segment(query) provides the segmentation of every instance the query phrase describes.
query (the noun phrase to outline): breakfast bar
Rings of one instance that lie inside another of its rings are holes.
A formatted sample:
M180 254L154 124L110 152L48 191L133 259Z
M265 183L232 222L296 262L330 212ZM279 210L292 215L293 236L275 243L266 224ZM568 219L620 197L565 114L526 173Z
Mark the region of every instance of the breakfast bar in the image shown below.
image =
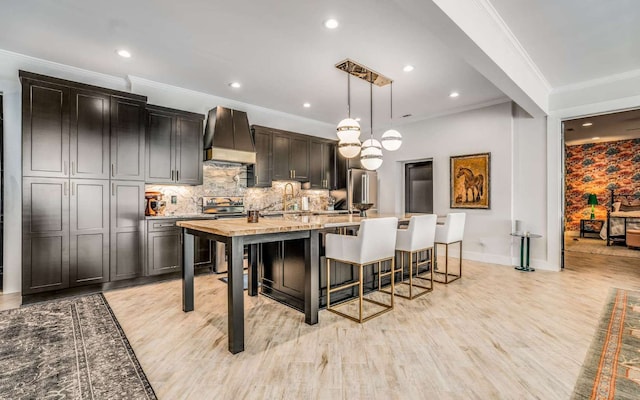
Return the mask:
M304 280L302 309L305 315L305 322L310 325L317 324L320 296L320 231L349 227L357 227L364 218L352 215L327 216L323 215L312 216L308 215L289 215L275 218L260 218L258 223L250 223L245 219L203 220L181 221L176 224L183 229L183 260L182 285L183 312L194 311L194 236L225 243L227 247L229 264L228 271L228 348L231 353L238 353L244 351L243 260L244 246L249 245L248 295L253 296L258 295L258 246L278 242L302 242L304 271L299 271ZM397 216L400 222L406 222L410 218L410 214ZM378 218L390 215L374 214L366 218Z

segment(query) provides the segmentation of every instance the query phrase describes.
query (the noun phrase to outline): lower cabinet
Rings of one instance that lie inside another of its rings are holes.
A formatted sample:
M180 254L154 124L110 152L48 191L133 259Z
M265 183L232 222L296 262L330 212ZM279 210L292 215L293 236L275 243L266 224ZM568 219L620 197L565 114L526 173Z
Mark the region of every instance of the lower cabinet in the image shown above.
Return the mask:
M143 257L144 215L145 186L144 182L128 181L111 181L111 188L110 237L110 281L134 278L142 274Z
M263 294L271 295L298 309L304 309L305 279L304 239L299 240L281 241L277 242L260 244L259 261L260 275L262 278L262 290Z
M182 232L181 228L177 226L176 222L181 221L178 219L155 219L147 221L146 250L146 275L158 275L178 271L183 267L183 257L181 236ZM211 241L195 236L194 245L194 266L199 268L206 267L211 267L213 262Z

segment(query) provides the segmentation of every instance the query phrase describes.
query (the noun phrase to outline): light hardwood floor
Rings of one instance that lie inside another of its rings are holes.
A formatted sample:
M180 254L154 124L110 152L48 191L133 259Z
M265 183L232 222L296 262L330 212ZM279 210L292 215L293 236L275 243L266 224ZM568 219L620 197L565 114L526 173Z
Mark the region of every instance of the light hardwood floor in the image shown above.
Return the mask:
M607 257L568 252L566 270L560 273L540 271L522 274L512 268L465 261L463 278L447 286L437 285L434 292L412 301L398 299L395 310L361 325L324 311L320 312L318 326L306 326L302 314L261 296L246 299L246 351L232 356L227 350L226 323L226 286L213 275L196 277L196 310L188 314L181 311L180 282L176 281L110 292L106 295L160 399L281 399L350 399L359 398L426 399L527 399L569 399L594 332L609 289L615 287L640 290L640 263L638 259Z

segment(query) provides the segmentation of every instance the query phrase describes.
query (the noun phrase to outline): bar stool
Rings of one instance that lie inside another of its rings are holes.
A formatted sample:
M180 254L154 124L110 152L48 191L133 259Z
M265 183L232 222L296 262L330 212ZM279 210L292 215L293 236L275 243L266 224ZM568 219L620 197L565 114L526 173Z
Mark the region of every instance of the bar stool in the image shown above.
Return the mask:
M386 218L368 219L361 221L357 236L352 236L333 234L327 234L325 239L326 243L325 249L327 272L327 310L357 322L361 323L394 309L394 277L393 272L395 268L395 245L398 220L394 217ZM378 276L391 276L391 290L390 303L387 304L363 297L363 266L378 263ZM331 260L359 267L358 281L332 288L330 282L330 264ZM358 285L359 293L357 298L332 307L330 301L331 293ZM359 314L357 318L337 310L336 307L344 305L354 301L359 301ZM384 309L363 318L363 300L384 307ZM391 268L389 272L381 273L382 262L391 260Z
M462 244L466 214L464 213L448 213L447 217L444 225L437 225L435 235L434 258L436 268L435 272L437 277L440 275L444 275L444 280L434 279L435 282L447 284L456 280L462 276ZM459 243L460 248L459 259L459 274L455 274L449 273L448 266L448 246L455 243ZM441 244L445 245L445 270L444 274L437 270L437 244ZM454 279L449 279L451 277Z
M433 291L433 252L435 233L437 218L435 214L411 216L407 229L398 229L397 234L395 250L400 253L400 268L394 270L395 273L401 272L401 284L409 285L409 296L395 292L395 295L407 299L412 299ZM413 259L415 253L416 259L416 274L415 278L430 281L429 287L414 282L413 271ZM405 253L408 254L409 268L409 283L405 282L404 275L404 263ZM419 276L419 269L421 265L426 265L429 264L430 277L427 278ZM429 252L429 258L421 262L418 254L423 252ZM419 293L414 295L413 290L414 287L425 289ZM384 293L391 293L385 290Z

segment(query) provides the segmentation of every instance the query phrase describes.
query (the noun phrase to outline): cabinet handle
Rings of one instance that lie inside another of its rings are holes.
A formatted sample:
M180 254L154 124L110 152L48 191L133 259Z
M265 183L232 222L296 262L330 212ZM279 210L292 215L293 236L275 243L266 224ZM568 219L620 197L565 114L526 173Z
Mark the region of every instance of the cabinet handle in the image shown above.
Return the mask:
M115 165L113 162L111 166L111 171L112 177L115 177Z
M176 170L176 181L179 181L179 170Z
M67 161L63 161L63 175L67 176Z
M115 183L112 183L112 196L115 196Z
M74 161L71 161L71 175L75 175L75 165Z
M64 196L67 196L68 194L68 185L66 181L63 184Z

